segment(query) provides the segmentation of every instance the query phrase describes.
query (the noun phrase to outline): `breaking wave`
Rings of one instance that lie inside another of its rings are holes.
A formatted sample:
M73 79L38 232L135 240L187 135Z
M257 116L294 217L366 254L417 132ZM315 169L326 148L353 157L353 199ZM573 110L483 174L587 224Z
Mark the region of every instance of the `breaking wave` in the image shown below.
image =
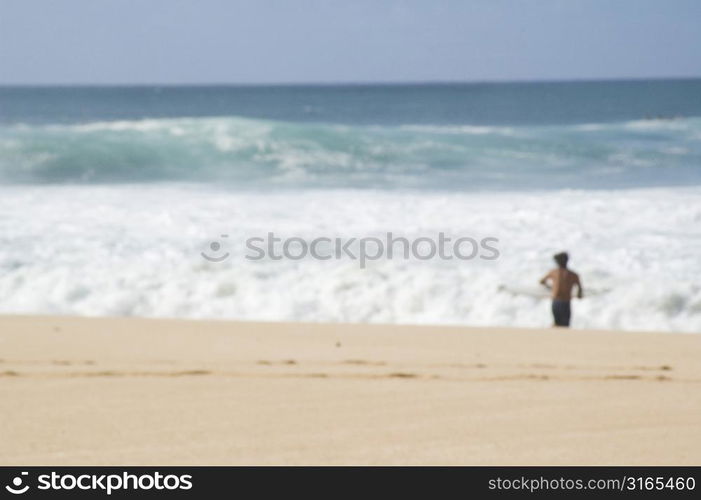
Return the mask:
M557 188L610 188L701 183L701 119L655 120L560 126L357 126L269 121L235 117L150 119L66 125L14 125L0 127L0 181L7 183L135 183L164 181L225 182L234 186L335 187L385 188L389 187L483 189Z

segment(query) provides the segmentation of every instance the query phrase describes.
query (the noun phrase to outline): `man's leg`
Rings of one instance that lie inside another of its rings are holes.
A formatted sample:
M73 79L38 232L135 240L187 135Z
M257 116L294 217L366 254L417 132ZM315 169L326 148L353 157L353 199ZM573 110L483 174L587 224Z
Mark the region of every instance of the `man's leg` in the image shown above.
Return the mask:
M571 308L570 301L563 301L562 308L562 326L567 327L571 326L570 325L571 315Z
M553 318L553 326L560 326L560 314L559 312L558 301L554 300L553 299L551 307Z

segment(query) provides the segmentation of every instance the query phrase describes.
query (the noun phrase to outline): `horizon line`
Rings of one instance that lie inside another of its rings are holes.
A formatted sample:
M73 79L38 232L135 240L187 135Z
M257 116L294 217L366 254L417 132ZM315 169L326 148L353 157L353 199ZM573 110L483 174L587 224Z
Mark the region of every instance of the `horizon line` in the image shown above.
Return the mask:
M669 76L635 77L578 78L549 79L479 80L417 80L399 81L385 80L373 81L285 82L193 82L188 83L158 82L147 82L139 83L135 82L95 83L82 82L72 83L0 83L0 88L15 87L345 87L382 86L431 86L505 84L572 83L640 82L651 81L668 81L701 80L701 75L697 76Z

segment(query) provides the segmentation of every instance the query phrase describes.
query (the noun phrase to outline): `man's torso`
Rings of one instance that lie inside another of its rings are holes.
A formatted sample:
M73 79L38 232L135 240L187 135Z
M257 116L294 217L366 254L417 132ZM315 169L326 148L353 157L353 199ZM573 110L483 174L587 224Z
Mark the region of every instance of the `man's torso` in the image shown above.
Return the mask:
M551 271L549 275L552 281L552 296L553 300L557 300L570 301L573 287L574 287L578 280L577 274L568 269L558 268Z

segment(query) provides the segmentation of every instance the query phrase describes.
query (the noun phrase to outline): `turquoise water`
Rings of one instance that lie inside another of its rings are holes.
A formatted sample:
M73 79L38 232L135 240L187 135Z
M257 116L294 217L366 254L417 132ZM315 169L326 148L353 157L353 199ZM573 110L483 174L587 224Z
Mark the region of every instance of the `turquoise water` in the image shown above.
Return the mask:
M281 187L478 189L483 190L546 189L601 189L700 184L701 177L701 80L505 84L251 87L110 87L0 88L0 183L119 183L177 181L225 184L232 188Z

